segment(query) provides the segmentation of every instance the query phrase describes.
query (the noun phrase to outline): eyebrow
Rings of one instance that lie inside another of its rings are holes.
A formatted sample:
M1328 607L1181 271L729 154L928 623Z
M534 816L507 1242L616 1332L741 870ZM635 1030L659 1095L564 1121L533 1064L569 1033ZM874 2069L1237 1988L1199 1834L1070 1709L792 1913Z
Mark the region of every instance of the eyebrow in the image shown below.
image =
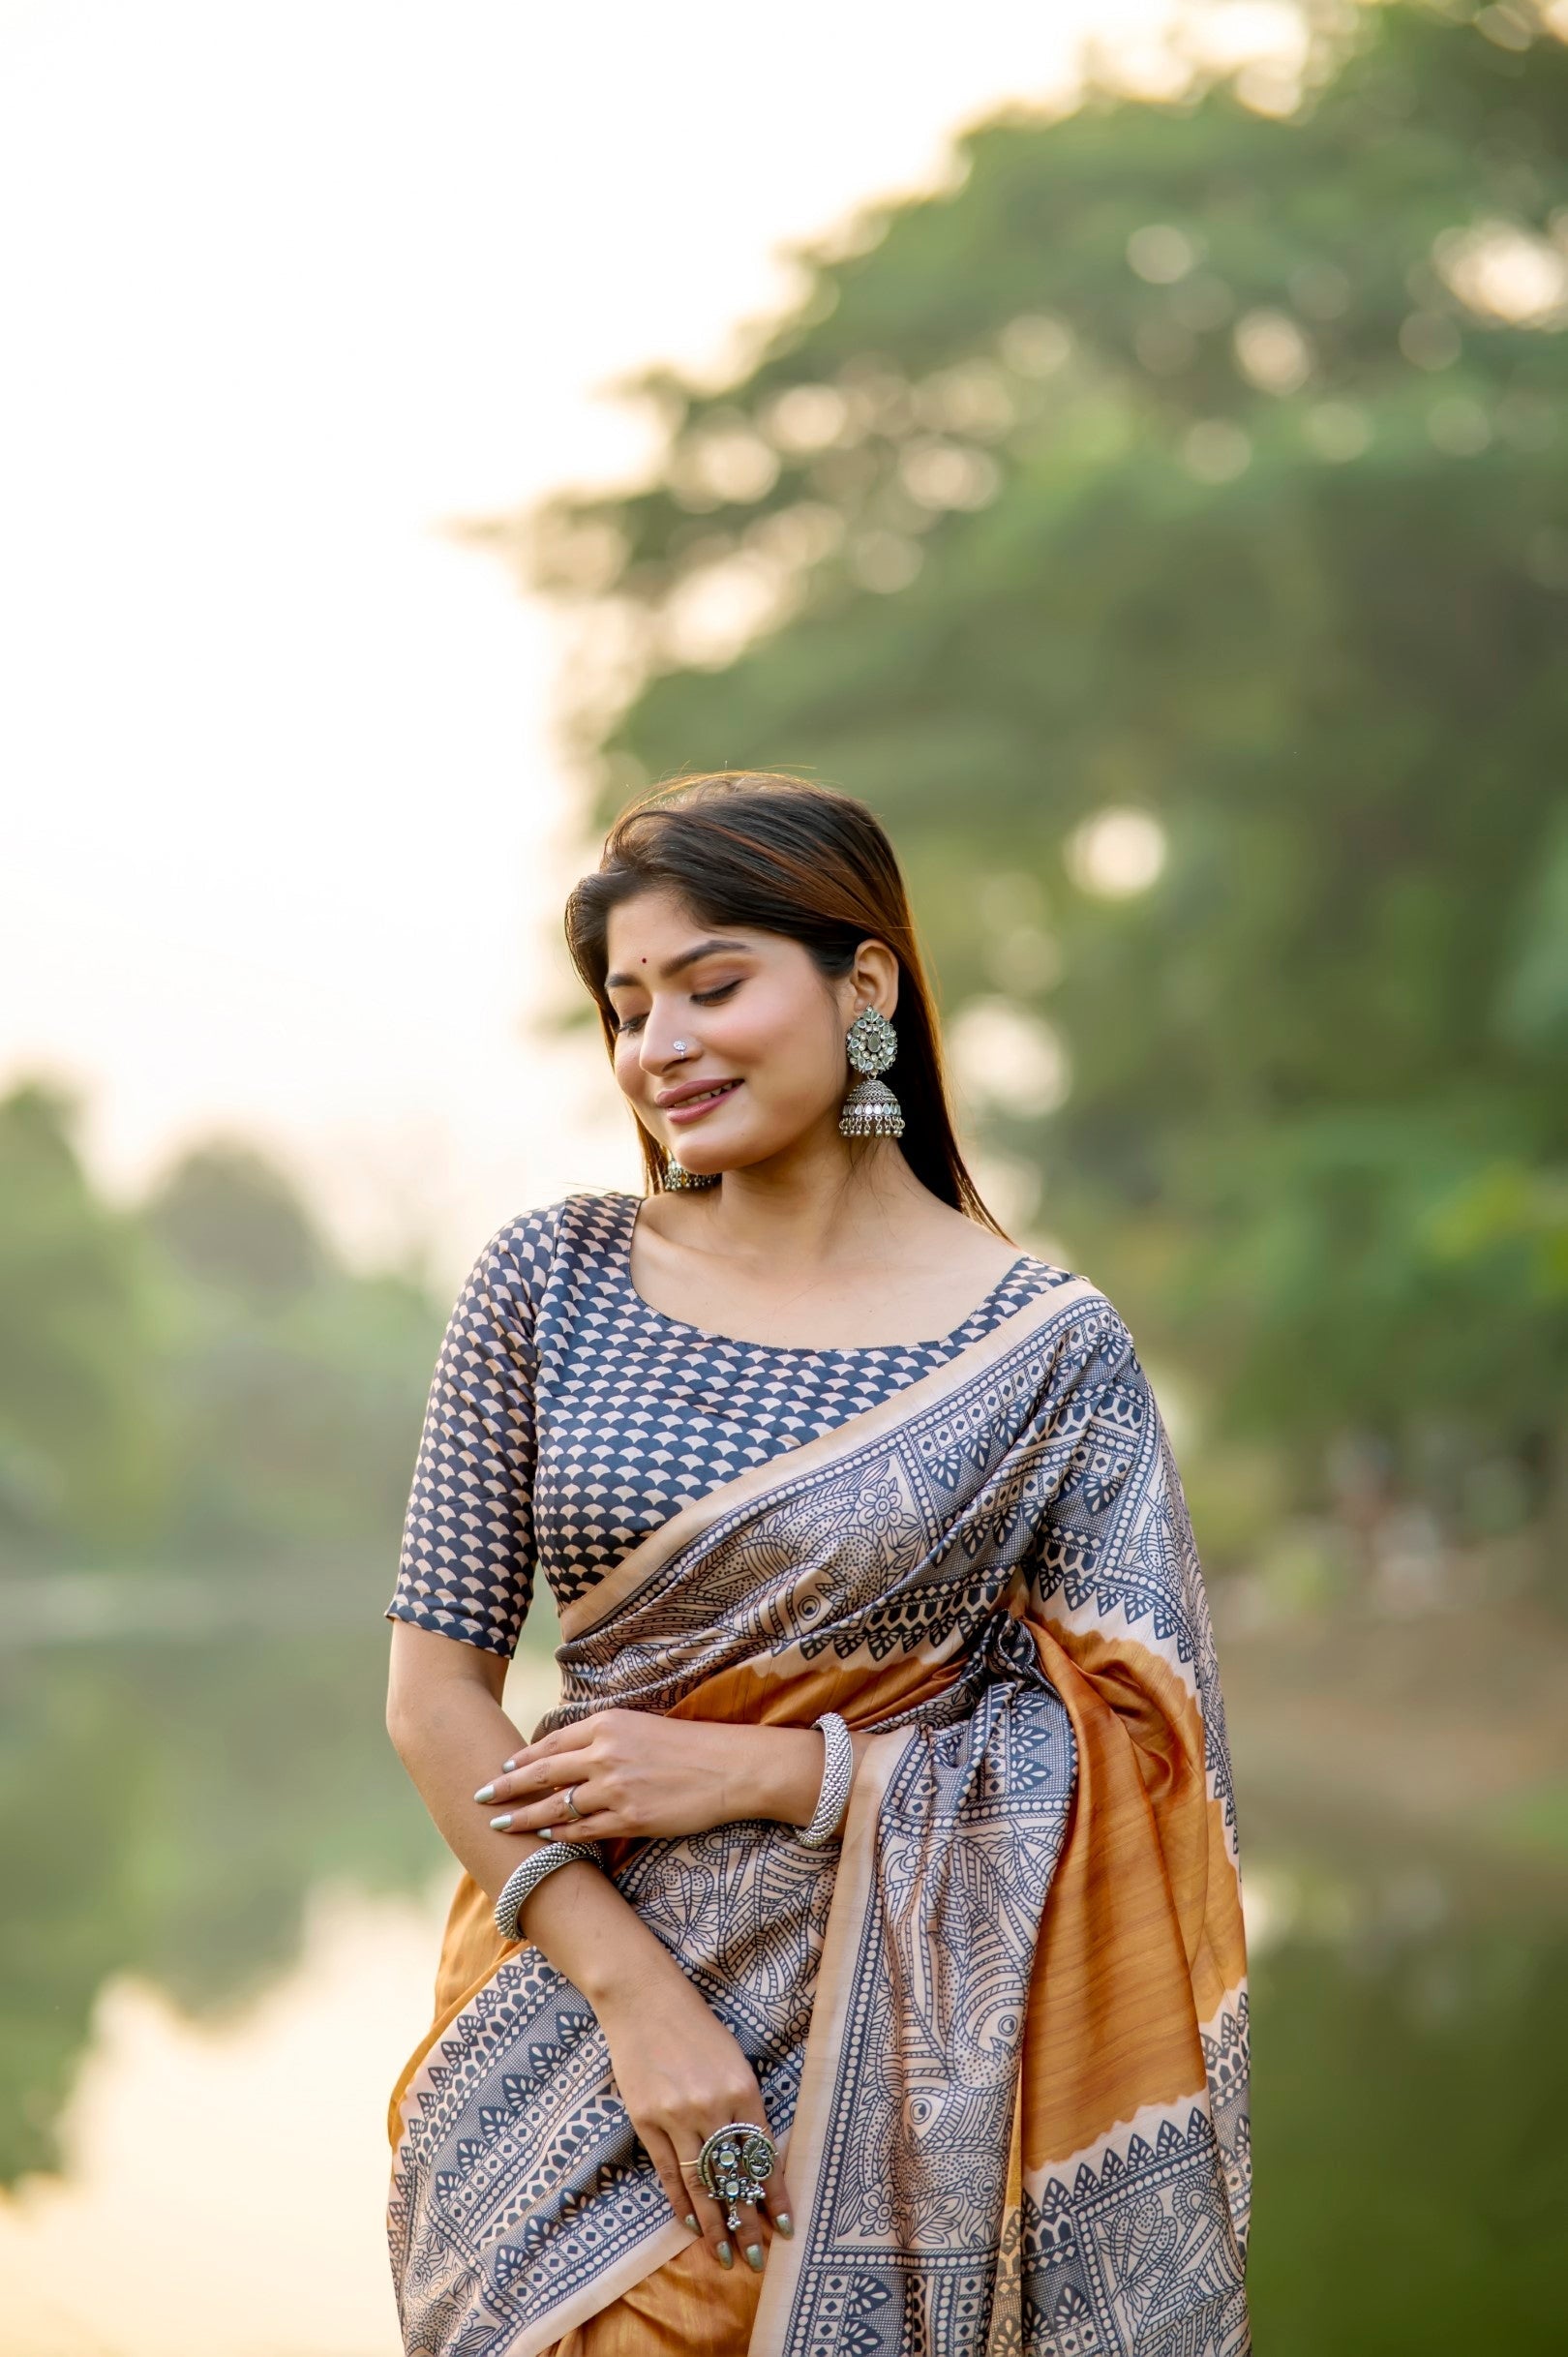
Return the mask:
M717 937L705 940L667 962L658 969L661 979L670 980L709 955L724 952L747 952L751 945L741 941ZM617 972L606 976L604 989L639 986L646 979L636 974Z

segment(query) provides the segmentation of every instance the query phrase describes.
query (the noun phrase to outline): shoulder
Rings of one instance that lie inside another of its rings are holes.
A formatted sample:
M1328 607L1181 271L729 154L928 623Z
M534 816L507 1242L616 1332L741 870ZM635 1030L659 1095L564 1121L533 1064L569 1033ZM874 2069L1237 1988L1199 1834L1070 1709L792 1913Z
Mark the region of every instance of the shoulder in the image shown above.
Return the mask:
M621 1230L633 1215L638 1198L614 1191L578 1190L550 1203L521 1211L502 1224L482 1245L469 1273L468 1285L508 1297L519 1305L537 1306L554 1271L563 1263L592 1254Z
M1077 1270L1025 1251L1010 1277L1010 1290L1039 1303L1047 1314L1064 1361L1076 1370L1079 1379L1137 1378L1139 1372L1133 1336L1113 1301L1091 1278Z

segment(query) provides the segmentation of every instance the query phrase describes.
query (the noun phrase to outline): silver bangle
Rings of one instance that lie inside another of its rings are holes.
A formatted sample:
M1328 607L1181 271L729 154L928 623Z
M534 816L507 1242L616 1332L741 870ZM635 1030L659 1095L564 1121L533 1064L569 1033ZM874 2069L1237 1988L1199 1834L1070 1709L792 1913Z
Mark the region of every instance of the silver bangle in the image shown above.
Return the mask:
M796 1841L810 1850L826 1846L837 1833L844 1816L855 1772L855 1756L852 1738L843 1718L829 1711L813 1722L825 1735L825 1773L816 1808L807 1827L796 1828Z
M498 1931L507 1942L519 1940L518 1919L523 1905L541 1882L559 1866L578 1860L597 1864L601 1861L596 1845L555 1841L525 1858L510 1874L496 1902L495 1919Z

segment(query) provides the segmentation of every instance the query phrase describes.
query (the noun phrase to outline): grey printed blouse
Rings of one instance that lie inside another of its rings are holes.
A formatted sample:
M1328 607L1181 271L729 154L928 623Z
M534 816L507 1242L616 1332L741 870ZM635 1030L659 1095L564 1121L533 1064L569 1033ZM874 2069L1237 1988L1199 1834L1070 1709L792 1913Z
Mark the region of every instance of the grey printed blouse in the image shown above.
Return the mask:
M968 1317L945 1337L914 1345L828 1349L760 1345L719 1336L652 1309L630 1282L630 1243L641 1196L580 1193L508 1222L481 1250L449 1319L431 1387L406 1522L396 1588L384 1615L509 1657L529 1607L536 1565L542 1565L558 1607L576 1599L669 1517L747 1468L839 1426L956 1355L1062 1274L1047 1263L1022 1254Z

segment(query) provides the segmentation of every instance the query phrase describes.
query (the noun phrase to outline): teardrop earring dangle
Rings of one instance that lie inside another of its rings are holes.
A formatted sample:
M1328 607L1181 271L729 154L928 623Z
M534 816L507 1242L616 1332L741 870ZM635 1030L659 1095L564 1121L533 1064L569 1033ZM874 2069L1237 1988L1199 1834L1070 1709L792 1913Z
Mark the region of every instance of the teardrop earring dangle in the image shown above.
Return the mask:
M868 1006L859 1012L846 1036L846 1049L851 1067L862 1075L848 1092L837 1122L841 1133L849 1137L899 1137L904 1133L905 1122L901 1106L892 1091L876 1076L894 1063L898 1046L892 1024L875 1008Z
M721 1173L700 1173L689 1171L674 1158L666 1158L662 1175L664 1188L671 1191L689 1191L709 1188L719 1184Z

